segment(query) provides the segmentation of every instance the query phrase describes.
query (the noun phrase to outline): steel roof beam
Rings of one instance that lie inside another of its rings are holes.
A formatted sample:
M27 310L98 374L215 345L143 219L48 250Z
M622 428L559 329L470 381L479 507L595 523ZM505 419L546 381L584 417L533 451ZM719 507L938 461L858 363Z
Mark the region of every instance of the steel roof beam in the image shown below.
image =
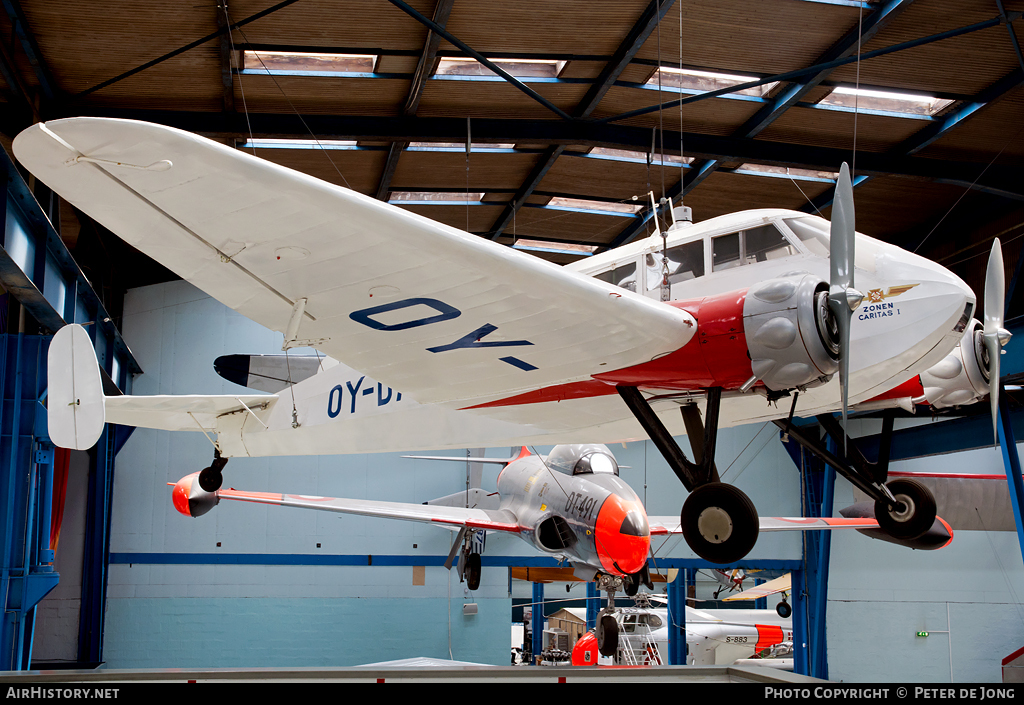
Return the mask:
M152 60L85 90L75 95L75 97L81 97L95 92L169 59L191 50L226 33L269 15L294 3L299 0L283 0L282 2L230 25L219 29L212 33ZM4 0L5 3L12 0Z
M410 88L402 112L405 117L415 116L428 78L432 70L442 36L429 28L427 36L415 71L411 80ZM387 200L390 192L390 184L399 162L402 152L408 147L409 141L391 142L387 160L380 179L376 195L377 200ZM441 27L445 27L455 0L439 0L435 8L432 21Z
M3 4L10 20L19 38L26 55L35 73L45 97L52 100L57 94L56 82L42 58L42 54L28 25L27 20L17 0L3 0Z
M864 53L859 56L847 57L819 64L803 69L777 74L752 81L683 98L601 119L600 122L614 122L682 105L709 99L774 82L788 81L812 75L824 70L829 70L859 61L893 53L960 36L1017 20L1024 14L1018 11L967 26L916 39Z
M675 0L652 0L631 29L614 54L612 60L608 62L574 112L575 118L588 118L657 26ZM565 149L564 145L550 148L538 162L534 169L491 229L491 239L497 239L510 222L514 222L515 215L534 191Z
M421 14L401 0L388 0L394 5L413 18L467 53L473 58L532 99L550 110L562 118L567 120L571 117L558 107L473 49L439 25Z

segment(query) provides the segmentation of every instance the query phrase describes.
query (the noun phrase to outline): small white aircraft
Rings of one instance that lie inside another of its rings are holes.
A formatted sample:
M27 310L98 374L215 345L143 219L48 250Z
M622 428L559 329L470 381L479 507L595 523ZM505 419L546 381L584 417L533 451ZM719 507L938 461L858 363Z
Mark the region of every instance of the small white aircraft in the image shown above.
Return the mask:
M17 136L13 148L21 163L67 201L137 248L234 310L284 335L283 349L309 345L343 363L298 382L281 394L103 397L88 336L70 332L51 343L48 419L51 439L62 447L86 449L96 442L104 423L205 432L216 446L214 462L199 477L208 492L220 487L227 458L616 441L650 436L689 493L680 516L687 545L709 562L730 563L746 555L758 538L758 512L743 492L720 481L714 463L718 427L784 417L776 402L800 399L800 415L825 414L878 397L942 361L972 329L975 296L959 278L933 262L855 232L849 172L841 169L832 223L789 210L746 211L674 230L564 268L189 133L149 123L101 118L71 118L35 124ZM920 535L934 524L934 500L921 484L839 470L874 501L883 530L902 538ZM982 339L998 390L998 355L1005 340L1001 306L987 308ZM697 462L688 460L672 438L687 431ZM1002 267L986 286L1003 295Z
M792 670L793 659L784 657L792 653L793 633L791 619L778 617L770 610L703 610L686 606L687 665L729 665L747 659L757 659L756 665ZM653 666L668 665L669 615L666 607L654 607L651 603L664 601L654 595L646 599L638 599L636 607L619 608L616 614L619 628L618 650L611 654L604 654L598 646L596 630L585 633L572 649L572 665L577 666L616 665L634 665Z

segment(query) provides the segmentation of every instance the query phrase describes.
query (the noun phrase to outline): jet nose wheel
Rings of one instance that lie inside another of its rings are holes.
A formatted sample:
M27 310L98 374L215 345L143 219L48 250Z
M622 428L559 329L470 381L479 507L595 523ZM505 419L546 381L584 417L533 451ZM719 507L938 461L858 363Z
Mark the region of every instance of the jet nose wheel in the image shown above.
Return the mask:
M468 589L474 591L479 588L481 579L481 554L473 552L468 554L466 564L465 574Z
M618 645L618 625L614 615L606 613L599 617L596 629L596 635L598 642L599 652L604 656L612 656L616 653Z
M758 537L759 523L757 512L752 502L742 491L729 484L713 482L697 487L687 498L682 508L681 519L682 532L690 548L702 558L714 563L725 564L734 562L744 557L754 546Z
M779 616L784 619L790 617L792 613L792 609L788 602L783 599L776 607L776 611Z
M932 493L923 485L915 480L905 479L897 479L886 484L899 505L890 511L887 502L880 500L875 501L875 516L881 528L895 538L914 539L928 531L934 522L936 515L936 504Z

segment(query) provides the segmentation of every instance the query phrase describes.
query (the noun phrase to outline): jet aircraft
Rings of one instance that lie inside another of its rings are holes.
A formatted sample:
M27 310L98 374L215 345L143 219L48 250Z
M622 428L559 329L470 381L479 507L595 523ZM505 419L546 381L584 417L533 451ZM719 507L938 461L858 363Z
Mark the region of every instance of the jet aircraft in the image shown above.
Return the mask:
M680 522L673 517L648 517L640 497L619 476L619 467L612 452L602 444L556 445L547 456L533 454L524 446L516 456L506 459L473 457L473 462L501 464L496 493L474 488L422 504L243 491L234 489L203 490L195 472L173 484L172 499L174 507L185 516L201 517L224 500L240 501L428 523L457 532L446 565L450 570L458 553L458 571L471 591L479 588L481 572L480 542L473 541L473 532L488 531L515 534L538 550L569 562L578 580L595 581L607 595L607 605L600 616L597 634L603 655L613 654L617 647L618 620L614 602L615 592L624 589L628 595L636 595L641 584L654 589L648 567L650 537L681 533ZM874 518L805 518L759 517L759 531L855 529L879 529ZM466 457L406 456L415 458L466 463Z
M684 537L695 554L723 564L742 558L757 541L758 513L744 492L720 480L714 462L718 427L783 417L794 414L823 416L890 391L941 362L973 327L974 295L960 279L933 262L855 232L849 169L841 168L831 222L791 211L747 211L668 231L573 267L558 266L184 131L149 123L105 118L70 118L35 124L16 137L13 151L28 169L68 202L214 298L284 336L283 349L312 346L362 375L355 383L342 377L345 368L326 369L279 394L104 397L87 335L58 335L51 346L48 421L52 441L66 448L91 448L106 422L208 434L215 447L214 460L198 479L207 492L220 488L229 457L398 451L565 442L590 443L650 437L689 493L680 515ZM934 524L935 501L922 484L843 466L838 470L872 499L883 530L901 539L919 536ZM981 340L990 368L990 397L995 405L1000 347L1007 339L1000 307L987 307ZM672 438L687 432L696 460L690 461ZM1003 295L1002 268L986 287Z

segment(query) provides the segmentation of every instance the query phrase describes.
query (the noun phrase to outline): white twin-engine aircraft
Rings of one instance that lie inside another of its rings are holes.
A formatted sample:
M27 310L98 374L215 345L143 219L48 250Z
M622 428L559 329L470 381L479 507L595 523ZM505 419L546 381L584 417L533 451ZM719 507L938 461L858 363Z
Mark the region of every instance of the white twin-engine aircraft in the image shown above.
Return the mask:
M757 539L758 515L746 494L720 481L713 462L717 428L800 414L827 414L859 403L890 404L954 397L962 404L998 390L998 355L1009 334L1002 330L1003 266L990 264L984 327L972 320L976 297L960 279L934 262L854 232L852 187L843 165L831 221L783 209L746 211L691 225L678 224L661 234L564 268L189 133L144 122L95 118L72 118L36 124L17 136L13 147L20 162L68 202L211 296L284 337L283 349L310 345L338 362L276 394L104 397L88 334L75 325L59 331L50 347L49 431L59 446L82 449L93 446L105 422L160 429L202 431L215 440L215 460L198 478L205 491L218 490L229 457L351 453L566 443L597 443L651 437L689 493L681 514L684 537L697 555L726 564L745 556ZM876 515L885 532L908 540L929 531L935 519L934 499L920 483L839 470L876 502ZM908 383L952 356L960 361L923 387ZM697 460L689 461L672 438L688 431Z

